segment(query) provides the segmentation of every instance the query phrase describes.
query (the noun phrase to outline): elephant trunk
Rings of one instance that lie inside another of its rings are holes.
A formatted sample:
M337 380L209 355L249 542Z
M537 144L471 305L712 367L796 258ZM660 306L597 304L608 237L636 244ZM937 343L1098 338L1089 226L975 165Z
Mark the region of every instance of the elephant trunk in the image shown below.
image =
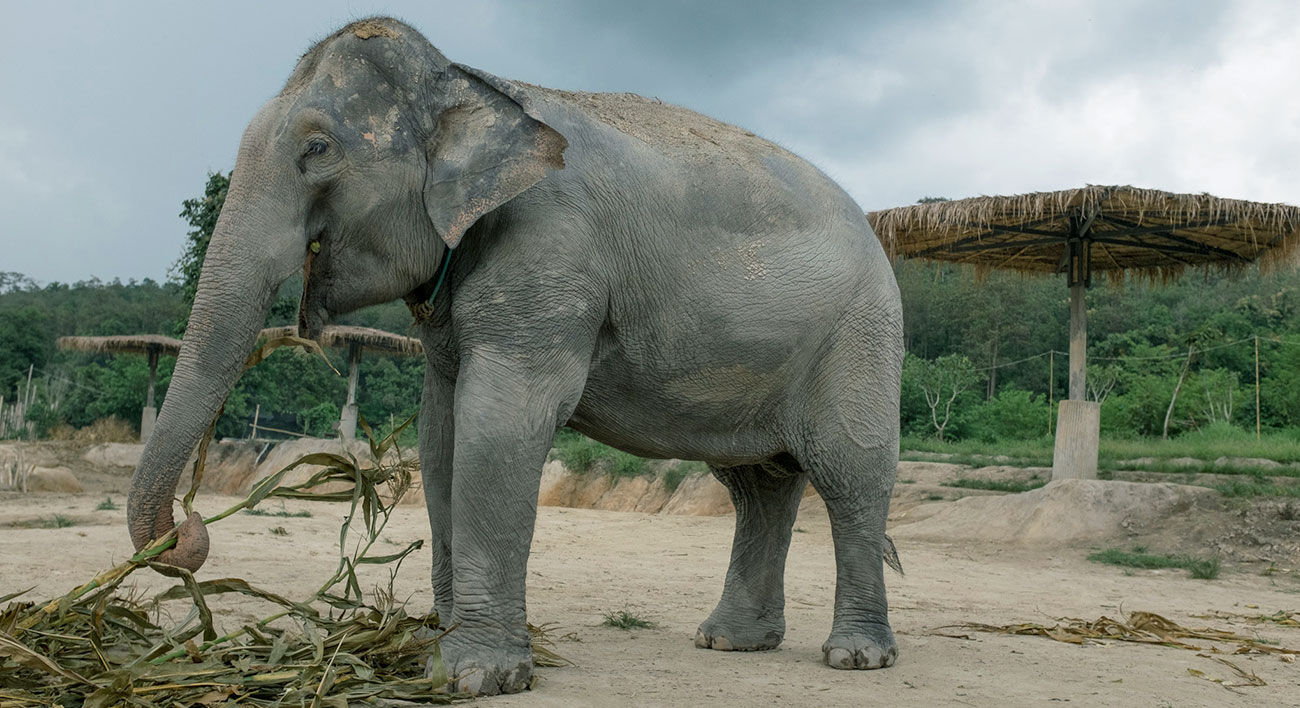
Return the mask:
M269 229L257 227L269 223L267 218L251 217L238 195L235 183L221 214L205 258L195 300L167 396L132 479L127 508L129 533L137 551L174 529L172 505L181 472L240 375L246 358L259 333L279 286L302 261L302 239L291 228ZM156 558L160 562L194 571L202 565L208 554L210 540L197 512L181 523L177 533L177 545Z

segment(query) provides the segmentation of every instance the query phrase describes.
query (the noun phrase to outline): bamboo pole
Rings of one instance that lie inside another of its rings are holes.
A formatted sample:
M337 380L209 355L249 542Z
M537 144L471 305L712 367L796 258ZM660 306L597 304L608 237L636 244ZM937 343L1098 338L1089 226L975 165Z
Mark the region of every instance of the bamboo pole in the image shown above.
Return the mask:
M1254 338L1255 358L1255 392L1256 422L1257 444L1261 439L1260 391L1259 338L1256 334Z

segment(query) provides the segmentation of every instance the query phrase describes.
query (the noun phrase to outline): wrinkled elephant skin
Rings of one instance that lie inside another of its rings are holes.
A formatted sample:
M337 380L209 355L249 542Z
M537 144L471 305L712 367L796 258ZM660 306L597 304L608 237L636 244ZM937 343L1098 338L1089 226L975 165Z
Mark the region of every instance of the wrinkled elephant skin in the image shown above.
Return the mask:
M463 689L485 694L523 690L533 674L525 612L525 579L542 467L557 427L566 425L636 456L703 460L728 489L737 511L733 550L720 601L696 634L699 647L736 651L772 649L785 635L783 572L793 521L806 484L814 484L830 512L837 568L834 618L822 660L836 668L870 669L891 665L898 651L888 621L882 566L885 520L897 459L902 323L898 291L890 265L857 204L807 162L748 132L674 106L632 95L564 92L511 81L450 62L412 27L381 17L352 23L316 45L300 61L282 92L259 110L243 136L229 192L209 249L171 390L132 482L128 525L137 548L173 529L171 502L180 471L237 377L280 283L296 272L305 274L299 330L308 337L336 315L402 297L422 311L418 327L428 358L419 425L422 471L432 533L435 609L456 629L444 639L443 656ZM196 570L207 554L207 534L191 521L168 562ZM445 282L429 303L446 249L453 249Z

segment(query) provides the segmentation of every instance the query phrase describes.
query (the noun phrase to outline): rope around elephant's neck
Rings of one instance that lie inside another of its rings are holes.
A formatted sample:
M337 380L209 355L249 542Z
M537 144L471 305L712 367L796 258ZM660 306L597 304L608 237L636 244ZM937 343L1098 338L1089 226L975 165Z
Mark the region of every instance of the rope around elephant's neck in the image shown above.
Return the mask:
M433 303L444 283L447 274L454 249L448 247L444 252L441 260L440 271L432 290L426 298L419 294L428 284L417 289L406 301L407 306L416 324L420 324L429 320L433 314Z

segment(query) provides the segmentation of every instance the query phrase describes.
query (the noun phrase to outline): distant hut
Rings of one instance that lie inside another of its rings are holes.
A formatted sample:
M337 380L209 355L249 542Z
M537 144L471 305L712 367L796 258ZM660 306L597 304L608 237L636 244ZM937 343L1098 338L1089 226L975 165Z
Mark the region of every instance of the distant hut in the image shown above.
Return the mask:
M59 338L56 343L58 348L66 350L115 355L126 354L146 355L148 357L149 375L146 403L141 415L141 442L146 441L151 433L156 419L155 391L158 359L161 355L176 356L179 352L182 341L170 337L146 334L142 335L102 336L69 336Z
M885 249L892 257L919 258L973 265L977 270L1007 269L1045 275L1064 274L1070 291L1070 361L1069 400L1060 402L1053 477L1095 477L1099 430L1099 404L1086 401L1086 313L1084 293L1095 273L1131 274L1162 281L1176 278L1188 268L1234 270L1259 262L1266 267L1291 261L1300 243L1300 208L1283 204L1269 204L1220 198L1205 194L1179 194L1127 186L1089 186L1084 188L1010 196L990 196L927 203L868 213L868 219Z
M423 354L423 346L418 339L394 334L377 329L351 326L329 325L314 339L323 347L346 348L348 352L349 374L347 400L342 410L339 429L344 439L353 439L359 415L359 410L356 397L362 351L367 350L386 356L417 356ZM297 336L297 328L293 326L264 329L262 334L269 339L287 336Z

